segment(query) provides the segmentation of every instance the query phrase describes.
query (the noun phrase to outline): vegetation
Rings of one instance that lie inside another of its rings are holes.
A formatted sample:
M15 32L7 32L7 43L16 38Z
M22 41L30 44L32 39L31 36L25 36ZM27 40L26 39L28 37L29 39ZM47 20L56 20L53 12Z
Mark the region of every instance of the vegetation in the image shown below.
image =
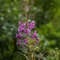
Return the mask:
M56 59L55 60L60 60L59 58L60 54L59 56L60 46L60 0L29 0L29 4L30 2L29 6L30 10L28 12L28 16L29 20L32 19L30 20L35 20L36 24L36 27L35 28L39 34L37 35L40 36L41 41L40 44L42 47L39 48L41 48L40 50L36 52L36 57L40 57L38 55L39 51L45 50L47 51L43 58L42 59L42 60L46 60L48 56L50 56L50 60ZM26 60L24 56L24 59L23 56L18 53L17 51L22 52L16 44L17 38L16 40L15 33L16 35L18 25L17 24L19 20L24 20L25 17L24 16L23 8L24 6L23 7L24 3L23 0L0 0L0 60L21 60L19 59L23 60ZM53 54L55 54L53 57L53 55L51 55L51 51L54 51ZM58 48L58 54L55 49L56 47ZM57 56L55 57L55 55ZM57 58L58 55L58 59ZM56 54L56 52L57 54L57 55Z

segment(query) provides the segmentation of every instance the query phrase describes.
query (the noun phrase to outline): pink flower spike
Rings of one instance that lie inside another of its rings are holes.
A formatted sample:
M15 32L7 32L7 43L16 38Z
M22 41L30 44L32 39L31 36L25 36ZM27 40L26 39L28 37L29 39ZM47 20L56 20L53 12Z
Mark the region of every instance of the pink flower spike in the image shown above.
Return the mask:
M19 39L16 43L16 45L19 45L20 44L20 40Z

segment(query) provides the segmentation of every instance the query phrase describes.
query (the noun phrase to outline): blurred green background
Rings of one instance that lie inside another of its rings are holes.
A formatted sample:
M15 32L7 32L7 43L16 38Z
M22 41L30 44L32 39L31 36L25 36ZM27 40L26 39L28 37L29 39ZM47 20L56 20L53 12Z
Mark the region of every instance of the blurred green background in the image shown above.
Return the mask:
M49 53L49 50L57 48L60 49L60 0L33 0L35 1L31 0L30 0L30 4L29 5L30 9L28 13L29 15L29 19L33 19L32 20L34 19L36 22L36 29L39 34L39 35L42 39L41 43L42 47L42 49L47 50ZM23 9L23 3L20 3L24 0L0 0L0 60L21 60L19 59L25 60L25 58L16 52L19 50L17 46L16 47L16 43L17 39L15 37L16 31L17 33L18 20L21 19L21 20L24 19L23 12L22 7ZM49 59L52 60L54 59Z

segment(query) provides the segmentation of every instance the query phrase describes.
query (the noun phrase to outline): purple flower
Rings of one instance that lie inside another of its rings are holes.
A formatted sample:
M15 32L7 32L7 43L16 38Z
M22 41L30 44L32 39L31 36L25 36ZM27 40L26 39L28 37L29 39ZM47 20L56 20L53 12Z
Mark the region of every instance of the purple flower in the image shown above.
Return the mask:
M27 39L24 39L24 41L27 45L28 44Z
M31 38L35 38L32 34L31 37Z
M19 37L22 38L23 38L22 34L20 33L19 32Z
M39 40L39 38L36 38L36 42L40 41Z
M18 21L18 25L22 24L21 23L21 21Z
M21 26L23 29L25 27L25 23L21 23L20 27Z
M24 29L24 33L29 34L30 33L30 29Z
M31 33L31 29L34 28L35 24L35 22L33 21L26 23L26 24L21 22L20 20L18 23L18 27L17 31L18 29L18 34L16 34L17 39L18 37L23 38L23 42L26 43L21 45L21 46L23 49L26 45L27 44L29 43L26 36L24 35L23 34L29 35L27 36L34 39L35 39L33 43L32 41L32 43L35 47L36 45L39 40L40 39L36 37L37 33L36 34L36 30ZM16 45L19 45L21 42L19 39L16 43ZM27 28L26 26L27 24ZM23 33L22 34L22 32L23 32Z
M16 38L20 37L19 36L19 34L16 34Z
M18 33L20 33L23 29L24 31L25 26L26 25L21 23L19 27L18 28Z
M31 38L35 38L37 33L36 34L36 30L32 33Z
M16 43L16 45L19 45L20 44L20 40L19 39Z
M26 47L24 46L26 45L22 45L22 48Z
M28 22L28 28L30 29L34 28L35 24L35 22L33 20L32 22Z
M33 33L33 34L36 38L36 29Z
M20 33L23 29L20 27L18 29L18 33Z

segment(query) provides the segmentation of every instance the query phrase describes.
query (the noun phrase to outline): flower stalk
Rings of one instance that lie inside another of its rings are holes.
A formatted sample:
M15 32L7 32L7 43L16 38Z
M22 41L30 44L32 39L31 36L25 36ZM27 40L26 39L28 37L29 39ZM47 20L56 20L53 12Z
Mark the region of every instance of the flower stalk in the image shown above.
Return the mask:
M25 16L26 26L27 28L28 20L28 13L27 12L28 8L29 0L23 0L25 1L24 10ZM29 45L28 44L28 48L29 52L28 55L30 59L31 60L33 60L33 54L31 50L30 49ZM28 37L27 35L26 39Z
M30 0L24 0L25 2L24 9L25 17L26 25L28 21L28 16L27 12L29 1Z
M30 22L28 22L28 11L27 11L29 3L29 0L24 0L24 13L25 19L25 23L20 21L18 23L18 30L17 28L18 33L16 34L16 38L20 38L16 43L16 45L20 45L19 44L22 46L20 47L24 49L26 46L28 50L28 56L24 55L26 54L21 54L20 52L20 54L26 57L27 59L28 60L36 60L34 54L35 50L38 50L34 47L38 46L39 49L38 42L39 42L39 38L37 37L37 33L35 29L33 32L31 31L35 26L35 21L34 20ZM37 59L40 60L40 59L41 58Z

